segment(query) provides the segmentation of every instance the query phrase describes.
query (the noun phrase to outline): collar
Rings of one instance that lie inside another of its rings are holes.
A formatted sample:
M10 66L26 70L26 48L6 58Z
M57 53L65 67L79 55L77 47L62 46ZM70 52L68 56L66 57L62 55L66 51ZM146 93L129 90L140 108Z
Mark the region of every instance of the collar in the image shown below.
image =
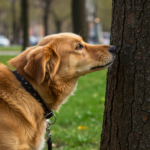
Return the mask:
M25 89L25 90L31 94L39 103L41 103L44 110L45 111L44 116L47 120L48 119L54 115L53 111L49 110L49 109L46 105L41 97L38 93L39 92L35 91L31 84L22 76L16 71L18 70L13 71L13 72L16 76L19 81L20 81L22 85Z

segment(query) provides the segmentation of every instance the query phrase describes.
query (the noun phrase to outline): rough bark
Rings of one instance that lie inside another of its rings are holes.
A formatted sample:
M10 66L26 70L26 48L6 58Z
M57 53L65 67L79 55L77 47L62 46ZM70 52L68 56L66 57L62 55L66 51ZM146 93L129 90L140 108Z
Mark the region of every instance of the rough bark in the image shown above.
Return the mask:
M101 138L101 145L100 150L150 150L150 118L149 120L150 112L150 60L149 62L150 54L150 0L113 0L112 20L111 37L111 44L117 46L117 54L116 59L112 67L108 71L105 108L104 115L103 128Z
M25 50L25 49L29 44L29 31L28 33L29 29L29 25L28 14L28 0L21 0L21 21L23 36L23 50Z
M72 0L72 17L73 29L74 33L81 35L85 41L87 41L88 35L86 23L85 7L85 0Z

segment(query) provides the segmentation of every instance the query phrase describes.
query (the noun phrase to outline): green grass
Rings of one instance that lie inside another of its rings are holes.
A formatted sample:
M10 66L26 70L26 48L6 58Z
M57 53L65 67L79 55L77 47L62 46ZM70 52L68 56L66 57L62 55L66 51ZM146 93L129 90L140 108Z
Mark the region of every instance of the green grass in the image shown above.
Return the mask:
M51 126L51 131L53 143L53 150L98 150L100 146L100 139L102 127L103 116L105 95L106 79L106 74L107 70L102 70L104 71L101 71L89 74L84 77L80 77L78 84L77 89L74 95L70 97L67 101L60 109L58 113L55 113L57 117L57 120L55 124ZM14 56L0 56L0 61L4 62L4 63ZM84 126L88 128L86 129L78 129L79 126ZM46 145L44 150L47 150L47 145Z
M70 97L66 103L62 106L59 112L60 113L56 113L57 117L57 122L51 128L52 137L53 141L56 145L56 149L55 147L54 150L86 150L99 149L100 138L102 126L103 117L105 89L106 83L106 70L103 70L103 71L90 74L80 78L78 82L77 90L74 95ZM80 130L78 128L79 126L86 126L87 128L88 129Z
M19 46L0 46L0 51L21 51L22 50L22 46L18 45Z
M0 63L2 63L8 66L7 62L12 58L16 56L0 56ZM13 71L14 69L14 68L9 66L9 69L10 67Z

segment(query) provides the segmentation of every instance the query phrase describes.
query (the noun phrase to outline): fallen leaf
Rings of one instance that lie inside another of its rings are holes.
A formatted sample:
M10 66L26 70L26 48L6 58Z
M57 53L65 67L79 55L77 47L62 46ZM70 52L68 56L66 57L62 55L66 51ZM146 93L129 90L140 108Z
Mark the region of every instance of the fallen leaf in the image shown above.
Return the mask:
M78 126L79 131L80 130L84 130L87 129L87 126Z

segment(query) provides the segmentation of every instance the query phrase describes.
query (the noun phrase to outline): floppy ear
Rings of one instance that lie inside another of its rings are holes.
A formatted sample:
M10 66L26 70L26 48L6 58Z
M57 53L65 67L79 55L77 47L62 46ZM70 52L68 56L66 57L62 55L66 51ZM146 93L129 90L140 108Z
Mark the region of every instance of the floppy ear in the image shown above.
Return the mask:
M24 66L24 71L30 76L36 80L38 84L41 84L44 80L46 72L46 65L49 60L52 66L53 63L53 69L51 66L50 70L51 68L50 72L52 72L53 76L55 75L58 69L59 64L60 60L60 58L56 51L55 50L55 49L48 45L48 46L43 47L39 47L29 53L28 60L28 61L25 67Z

